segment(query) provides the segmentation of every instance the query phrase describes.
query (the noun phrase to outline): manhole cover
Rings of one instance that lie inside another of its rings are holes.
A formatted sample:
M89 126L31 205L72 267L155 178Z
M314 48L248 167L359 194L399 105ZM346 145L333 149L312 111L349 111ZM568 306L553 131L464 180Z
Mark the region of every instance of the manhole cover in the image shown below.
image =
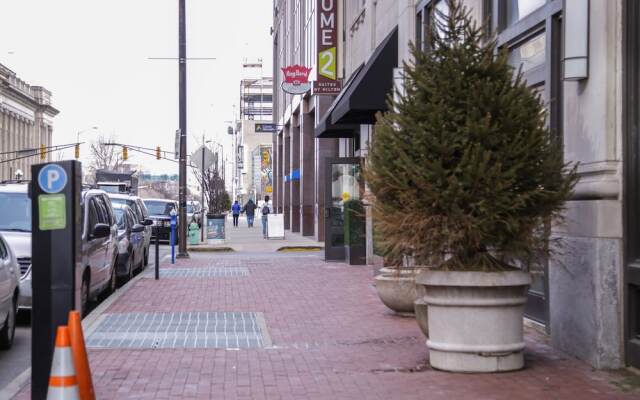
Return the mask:
M100 317L101 321L96 323L96 329L88 333L86 342L88 347L97 348L256 348L267 347L271 345L262 313L244 312L178 312L174 313L139 313L105 314Z
M207 278L230 277L240 277L249 275L249 269L245 267L205 267L201 268L160 268L160 278ZM150 276L156 273L152 270L147 274Z

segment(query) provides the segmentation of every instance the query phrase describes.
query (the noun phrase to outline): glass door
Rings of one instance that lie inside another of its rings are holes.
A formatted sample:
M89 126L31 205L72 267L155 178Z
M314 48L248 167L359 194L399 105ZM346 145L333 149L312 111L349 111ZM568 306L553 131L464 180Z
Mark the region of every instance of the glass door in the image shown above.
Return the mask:
M346 201L355 200L360 200L361 196L361 181L360 176L361 162L361 158L335 158L333 159L328 159L326 164L325 205L325 260L345 260L344 206Z
M624 160L625 167L624 184L625 236L624 240L625 248L625 260L624 283L625 301L624 322L625 326L626 356L627 364L636 367L640 367L640 47L640 26L637 22L640 17L640 3L636 0L626 0L625 5L625 26L624 96L625 149Z

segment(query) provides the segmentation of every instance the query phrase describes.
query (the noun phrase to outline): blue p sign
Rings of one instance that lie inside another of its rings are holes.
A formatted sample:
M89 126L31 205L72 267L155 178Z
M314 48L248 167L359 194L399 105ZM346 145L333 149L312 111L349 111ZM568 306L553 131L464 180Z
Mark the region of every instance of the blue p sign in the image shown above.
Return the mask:
M56 164L49 164L44 167L39 171L38 178L38 183L43 192L50 193L57 193L63 190L67 183L67 174L63 168Z

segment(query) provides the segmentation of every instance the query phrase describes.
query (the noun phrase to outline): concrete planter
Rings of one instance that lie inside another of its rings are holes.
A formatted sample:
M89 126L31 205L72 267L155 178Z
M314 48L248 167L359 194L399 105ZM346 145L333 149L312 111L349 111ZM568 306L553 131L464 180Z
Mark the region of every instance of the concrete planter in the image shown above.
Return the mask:
M493 372L518 370L524 367L523 311L531 278L527 272L515 271L490 273L476 272L452 272L427 270L420 273L416 279L417 284L426 287L426 294L423 298L428 306L428 320L429 336L428 343L431 367L438 369L455 372Z
M430 337L429 336L428 329L428 306L424 298L418 298L414 303L414 307L416 319L420 329L426 338Z
M411 316L414 312L414 302L418 297L416 290L415 275L382 274L375 277L376 287L379 296L381 300L388 308L401 315Z

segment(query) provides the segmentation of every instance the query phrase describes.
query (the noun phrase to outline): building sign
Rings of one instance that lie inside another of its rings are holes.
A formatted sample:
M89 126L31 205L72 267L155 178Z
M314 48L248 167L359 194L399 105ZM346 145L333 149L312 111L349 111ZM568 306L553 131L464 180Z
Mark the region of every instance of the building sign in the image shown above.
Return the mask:
M308 80L311 69L301 65L294 65L286 67L280 69L284 72L284 80L281 86L286 93L295 94L303 94L307 92L311 89L311 82Z
M337 76L338 67L337 60L337 54L338 32L337 28L338 20L338 0L317 0L316 8L317 20L317 64L318 68L317 73L317 79L313 84L313 93L334 95L339 93L342 87L342 83Z
M258 133L276 133L277 131L277 124L263 123L256 123L255 126L255 132Z

